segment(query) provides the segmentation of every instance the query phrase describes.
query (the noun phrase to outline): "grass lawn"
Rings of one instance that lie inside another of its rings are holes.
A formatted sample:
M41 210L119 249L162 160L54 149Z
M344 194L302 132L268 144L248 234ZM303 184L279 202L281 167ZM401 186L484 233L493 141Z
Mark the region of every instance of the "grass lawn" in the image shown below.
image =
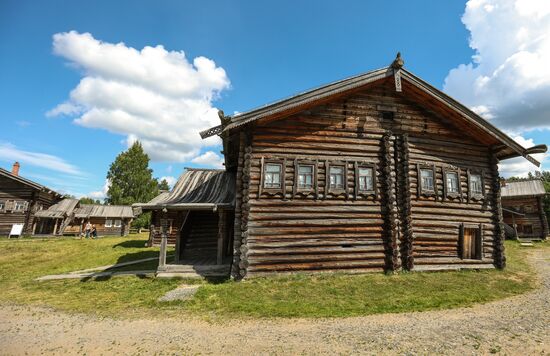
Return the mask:
M144 247L146 236L133 235L127 238L110 237L97 240L77 240L69 238L40 240L26 240L10 241L0 238L0 303L45 305L71 312L81 312L113 317L170 316L198 315L205 317L340 317L392 312L418 311L466 306L523 293L536 286L536 279L525 259L527 249L514 242L506 242L508 268L504 271L468 271L458 272L349 275L339 274L277 276L240 282L225 281L221 283L193 282L202 284L194 298L185 302L158 303L156 299L180 284L182 280L166 280L153 278L121 277L99 280L71 280L36 282L36 277L67 272L120 262L158 256L158 249ZM156 269L156 260L128 267L122 269ZM549 249L550 243L541 243L532 248Z

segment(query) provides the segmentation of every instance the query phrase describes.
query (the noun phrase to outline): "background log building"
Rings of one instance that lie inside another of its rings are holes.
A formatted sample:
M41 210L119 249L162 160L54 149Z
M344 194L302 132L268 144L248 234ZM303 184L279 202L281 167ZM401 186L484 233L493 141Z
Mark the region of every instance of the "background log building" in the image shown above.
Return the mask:
M521 156L538 165L528 154L547 151L544 145L526 149L473 112L403 68L403 63L399 55L391 66L329 84L254 110L229 117L220 112L221 125L202 132L203 138L216 135L222 137L226 171L221 173L236 195L231 215L218 216L219 229L229 229L228 219L232 219L232 275L236 278L276 272L303 271L346 271L351 272L413 270L434 270L454 268L501 268L505 267L504 235L500 205L500 183L497 164L500 160ZM177 225L193 224L194 217L188 210L178 211L166 201L160 198L147 206L170 216ZM203 196L217 195L220 190L229 190L224 184L206 185L198 178L191 189L203 192ZM175 231L172 226L170 235L185 255L183 243L187 238L186 230ZM204 203L200 198L194 204Z
M549 230L547 218L543 206L543 200L547 193L546 192L542 181L538 179L509 182L504 182L501 191L504 222L510 227L510 237L517 238L540 239L546 239L549 234Z
M11 172L4 169L0 168L0 236L8 236L14 224L23 224L23 235L30 235L32 231L35 215L40 210L49 208L63 197L60 194L44 186L22 177L19 175L20 163L14 162Z
M36 221L34 225L33 234L37 235L41 234L52 235L79 235L85 230L85 225L89 222L96 227L98 235L103 236L109 235L120 236L127 236L129 233L130 225L134 217L133 209L129 206L97 205L95 204L82 204L76 199L66 198L46 210L39 211L36 215Z

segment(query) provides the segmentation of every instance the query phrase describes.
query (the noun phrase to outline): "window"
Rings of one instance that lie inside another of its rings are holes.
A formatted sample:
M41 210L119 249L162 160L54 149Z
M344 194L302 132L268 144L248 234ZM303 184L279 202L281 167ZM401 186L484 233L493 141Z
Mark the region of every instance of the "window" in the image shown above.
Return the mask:
M533 226L531 225L524 225L523 228L523 233L526 235L532 235L533 233Z
M264 188L281 188L281 175L282 165L280 164L267 163L265 166L264 179Z
M112 227L112 219L106 219L105 222L105 227Z
M115 221L114 219L114 227L121 227L122 225L122 223L120 219L116 219Z
M331 189L343 189L344 187L344 167L338 166L331 166L330 169L330 185L329 185Z
M525 213L534 213L535 211L535 207L532 205L525 205L524 208Z
M5 203L4 201L0 201L0 211L3 211L5 207Z
M374 189L373 175L374 173L373 168L361 167L359 169L359 190L362 191L373 191Z
M311 189L313 186L313 181L314 167L311 165L299 165L298 168L298 188L303 189Z
M15 204L15 211L24 211L26 207L26 201L16 201Z
M481 195L483 194L482 183L481 175L479 174L471 174L470 177L470 182L469 187L470 185L470 191L472 195Z
M457 193L459 192L458 173L456 172L447 172L446 175L446 185L447 193Z
M434 174L432 169L422 169L420 170L421 174L421 187L423 191L434 191Z

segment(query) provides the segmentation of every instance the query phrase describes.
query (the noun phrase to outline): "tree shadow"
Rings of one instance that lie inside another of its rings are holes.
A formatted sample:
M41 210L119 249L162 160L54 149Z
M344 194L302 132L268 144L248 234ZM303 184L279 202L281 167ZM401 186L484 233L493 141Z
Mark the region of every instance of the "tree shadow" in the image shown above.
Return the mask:
M127 240L119 243L113 246L112 248L120 247L127 248L148 248L146 245L147 241L142 239L137 239L135 240Z

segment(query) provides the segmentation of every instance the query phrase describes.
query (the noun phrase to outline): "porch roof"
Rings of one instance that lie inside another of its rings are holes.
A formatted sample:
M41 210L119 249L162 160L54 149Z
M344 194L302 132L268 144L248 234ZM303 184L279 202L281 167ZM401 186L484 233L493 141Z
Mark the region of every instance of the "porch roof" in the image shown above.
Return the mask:
M140 207L144 210L159 210L165 208L193 210L210 209L215 209L219 207L224 207L229 208L234 206L235 196L235 174L222 170L186 168L186 171L182 174L172 190L169 192L163 192L159 195L147 203L139 203L132 205L135 207Z
M58 218L64 218L72 214L74 209L78 205L79 201L78 199L65 198L59 202L51 206L47 209L38 211L35 214L36 217L45 218L57 219Z
M516 197L529 196L544 196L546 193L543 182L539 179L534 179L530 180L518 181L510 182L506 182L506 184L501 187L501 195L503 199Z

